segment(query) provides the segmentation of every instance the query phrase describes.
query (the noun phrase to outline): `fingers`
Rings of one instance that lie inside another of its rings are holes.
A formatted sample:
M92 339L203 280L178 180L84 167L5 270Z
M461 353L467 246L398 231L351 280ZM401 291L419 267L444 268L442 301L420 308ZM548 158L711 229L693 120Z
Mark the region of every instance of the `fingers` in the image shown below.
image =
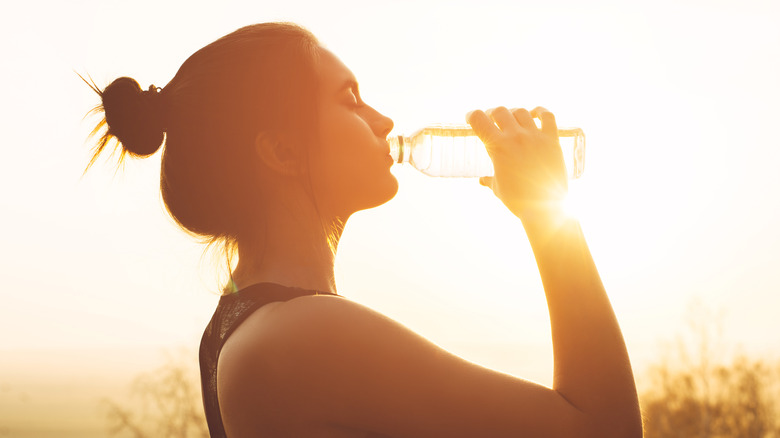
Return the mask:
M477 135L484 139L487 136L491 136L496 134L496 126L503 132L508 132L517 131L518 126L527 129L535 129L536 125L532 118L538 118L541 122L541 131L546 134L557 136L557 125L553 113L540 106L529 111L523 108L517 108L510 110L504 107L497 107L484 112L479 110L473 111L467 114L467 120L474 130Z
M476 110L466 114L466 120L471 126L477 136L484 141L494 137L498 133L498 129L490 118L482 110Z
M488 110L487 114L503 132L510 132L517 131L518 121L512 113L505 107L501 106Z
M523 127L527 129L534 128L536 127L531 114L527 110L523 108L516 109L512 109L511 113L517 122Z
M535 108L531 112L531 116L536 117L540 119L542 123L541 129L543 133L554 136L558 137L557 128L557 124L554 115L550 111L540 106Z

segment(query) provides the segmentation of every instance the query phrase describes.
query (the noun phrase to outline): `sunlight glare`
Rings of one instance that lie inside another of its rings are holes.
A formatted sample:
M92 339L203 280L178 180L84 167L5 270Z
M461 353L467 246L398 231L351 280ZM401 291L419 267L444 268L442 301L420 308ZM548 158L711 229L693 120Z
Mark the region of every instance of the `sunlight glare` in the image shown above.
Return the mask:
M562 207L565 214L572 218L578 219L584 210L584 201L580 181L569 184L569 190L567 195L562 202Z

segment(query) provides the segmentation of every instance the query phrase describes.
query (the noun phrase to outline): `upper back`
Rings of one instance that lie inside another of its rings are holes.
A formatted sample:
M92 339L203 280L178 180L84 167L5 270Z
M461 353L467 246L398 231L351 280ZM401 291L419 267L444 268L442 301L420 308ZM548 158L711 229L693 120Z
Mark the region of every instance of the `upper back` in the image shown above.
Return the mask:
M218 393L218 364L222 350L226 342L241 325L254 313L270 303L281 302L301 297L327 293L289 287L271 283L261 283L243 289L233 294L221 297L217 308L202 337L199 356L203 401L211 438L222 438L227 436L223 425Z

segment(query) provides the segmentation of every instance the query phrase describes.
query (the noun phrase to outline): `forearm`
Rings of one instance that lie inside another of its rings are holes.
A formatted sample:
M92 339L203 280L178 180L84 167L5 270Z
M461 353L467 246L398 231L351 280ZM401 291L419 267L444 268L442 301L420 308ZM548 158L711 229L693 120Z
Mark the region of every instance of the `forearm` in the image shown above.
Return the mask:
M553 388L594 421L595 427L625 431L623 436L641 435L641 417L639 412L635 384L625 344L617 321L578 222L557 211L524 218L523 222L537 262L547 299L550 316L554 355L554 375Z
M487 113L475 110L467 115L467 119L485 145L494 165L494 177L480 178L480 183L492 188L495 195L516 215L521 218L536 258L547 298L551 322L555 365L553 386L556 391L585 415L582 436L617 437L641 436L641 421L631 367L619 327L578 223L560 212L559 202L565 198L567 191L567 174L559 141L554 114L539 106L530 112L522 108L511 110L498 106ZM541 120L541 127L537 127L534 118Z

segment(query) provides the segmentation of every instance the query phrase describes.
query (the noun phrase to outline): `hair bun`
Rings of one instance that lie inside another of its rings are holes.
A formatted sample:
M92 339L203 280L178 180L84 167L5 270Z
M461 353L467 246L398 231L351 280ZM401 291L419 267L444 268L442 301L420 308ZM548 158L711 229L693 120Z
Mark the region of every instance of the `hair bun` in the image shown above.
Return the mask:
M102 93L102 102L109 134L117 138L125 150L136 156L148 156L157 151L162 143L165 129L162 116L162 106L160 93L156 87L152 86L146 91L142 90L137 81L128 77L120 77L107 86Z

